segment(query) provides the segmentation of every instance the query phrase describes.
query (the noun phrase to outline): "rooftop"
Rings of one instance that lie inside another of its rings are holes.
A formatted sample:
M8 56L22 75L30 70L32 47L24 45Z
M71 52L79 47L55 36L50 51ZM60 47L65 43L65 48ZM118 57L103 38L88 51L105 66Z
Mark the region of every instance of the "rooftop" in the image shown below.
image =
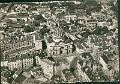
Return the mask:
M19 74L18 77L13 81L16 83L22 84L25 80L27 78L21 74L23 73Z
M40 60L50 65L53 65L54 63L54 62L47 59L42 59Z

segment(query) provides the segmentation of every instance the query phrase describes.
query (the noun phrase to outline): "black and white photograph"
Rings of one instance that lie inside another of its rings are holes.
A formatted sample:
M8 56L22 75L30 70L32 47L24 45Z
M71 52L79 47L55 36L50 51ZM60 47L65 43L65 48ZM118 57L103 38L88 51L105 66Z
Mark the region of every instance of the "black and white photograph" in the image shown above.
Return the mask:
M61 1L53 1L31 2L18 2L0 3L0 46L1 80L1 84L53 84L65 83L99 82L119 82L119 57L118 34L118 4L117 0L69 0L65 1L59 0Z

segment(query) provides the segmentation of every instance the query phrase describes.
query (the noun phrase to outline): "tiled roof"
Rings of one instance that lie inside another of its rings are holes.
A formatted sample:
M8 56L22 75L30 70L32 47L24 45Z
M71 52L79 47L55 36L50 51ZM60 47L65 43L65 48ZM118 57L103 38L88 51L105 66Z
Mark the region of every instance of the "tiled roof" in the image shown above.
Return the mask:
M32 57L32 55L24 54L22 54L21 57L21 59L29 59L27 58L31 59Z

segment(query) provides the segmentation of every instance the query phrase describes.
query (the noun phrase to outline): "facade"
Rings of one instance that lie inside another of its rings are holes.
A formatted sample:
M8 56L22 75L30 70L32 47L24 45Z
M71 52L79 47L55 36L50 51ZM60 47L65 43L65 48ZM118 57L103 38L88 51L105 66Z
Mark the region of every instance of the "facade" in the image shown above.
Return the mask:
M42 69L43 67L43 72L46 76L47 75L48 78L50 79L53 75L53 64L55 63L47 59L41 59L40 62Z
M1 67L8 66L8 61L1 61Z
M20 60L14 60L16 61L12 61L8 62L8 66L9 70L12 70L16 68L17 69L22 69L22 61Z
M50 12L50 10L47 6L43 6L41 7L37 7L37 11L40 12Z
M48 78L50 79L53 75L53 64L55 63L47 59L40 59L39 56L36 56L35 59L36 59L36 63L37 65L41 65L41 68L43 68L43 72L46 76L47 75Z
M63 34L63 30L60 28L56 28L52 30L55 30L53 31L53 35L57 38L61 38Z
M73 49L72 44L67 43L69 44L67 44L61 43L58 45L50 46L50 47L49 51L51 56L54 56L62 54L67 54L72 53L72 47Z
M76 20L77 18L77 16L75 15L65 15L64 17L66 22L69 23L70 23L70 18L72 20Z
M11 70L15 69L15 68L19 70L22 69L27 69L33 66L33 57L27 55L27 54L24 54L20 55L20 57L15 57L17 56L9 58L8 62L7 63L9 69Z
M22 57L23 69L27 69L33 66L33 57L32 56L22 55Z

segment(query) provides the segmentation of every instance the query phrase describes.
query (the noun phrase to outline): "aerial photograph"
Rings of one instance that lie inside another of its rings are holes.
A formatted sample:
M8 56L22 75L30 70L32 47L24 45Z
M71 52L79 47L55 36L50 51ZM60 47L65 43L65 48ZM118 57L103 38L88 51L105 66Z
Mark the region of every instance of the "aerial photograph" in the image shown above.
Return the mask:
M65 1L59 0L61 1L53 1L31 2L18 2L0 3L0 58L1 68L0 66L1 74L1 84L46 84L71 83L94 82L118 82L120 78L119 75L119 59L118 36L118 4L117 0L75 0Z

